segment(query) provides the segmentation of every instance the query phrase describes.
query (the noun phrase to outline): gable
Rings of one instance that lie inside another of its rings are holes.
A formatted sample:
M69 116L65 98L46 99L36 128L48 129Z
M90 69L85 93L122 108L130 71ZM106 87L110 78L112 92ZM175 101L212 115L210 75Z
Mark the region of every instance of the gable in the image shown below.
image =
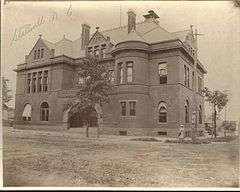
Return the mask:
M97 44L100 44L107 41L107 40L102 34L97 31L91 38L89 42L89 43L88 47L89 46Z
M52 55L52 51L50 50L54 48L54 44L50 42L47 42L47 41L40 38L38 40L30 52L28 56L27 54L26 61L27 63L36 62L34 61L44 60L51 57Z

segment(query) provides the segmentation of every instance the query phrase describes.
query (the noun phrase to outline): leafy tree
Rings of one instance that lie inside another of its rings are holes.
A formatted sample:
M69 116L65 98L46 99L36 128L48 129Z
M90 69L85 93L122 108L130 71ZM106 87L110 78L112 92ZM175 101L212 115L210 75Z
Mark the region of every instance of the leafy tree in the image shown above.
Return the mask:
M210 91L206 86L203 91L205 93L206 101L212 104L213 104L214 116L214 133L215 139L217 136L217 131L216 127L217 113L221 112L221 111L228 102L229 101L228 96L227 94L218 90L212 91Z
M11 90L9 88L9 84L8 86L9 81L10 80L4 77L2 77L2 98L3 108L7 109L8 107L8 105L7 105L9 101L10 101L14 98L13 97L11 93Z
M110 81L110 74L107 66L102 63L99 59L93 56L85 57L79 67L80 69L78 74L79 82L78 87L78 91L75 98L73 103L70 103L72 110L80 112L81 116L86 127L87 133L88 138L88 129L90 122L90 114L95 110L97 114L98 124L97 137L99 137L99 126L101 125L103 116L102 105L109 102L109 94L112 89L112 85Z

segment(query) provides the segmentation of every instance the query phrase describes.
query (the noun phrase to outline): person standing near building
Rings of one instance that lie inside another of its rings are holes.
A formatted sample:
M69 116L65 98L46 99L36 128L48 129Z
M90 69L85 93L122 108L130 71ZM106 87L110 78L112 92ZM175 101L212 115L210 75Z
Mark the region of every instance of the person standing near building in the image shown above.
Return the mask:
M178 132L178 137L180 141L181 142L182 142L184 138L184 126L182 125L180 125L179 134Z

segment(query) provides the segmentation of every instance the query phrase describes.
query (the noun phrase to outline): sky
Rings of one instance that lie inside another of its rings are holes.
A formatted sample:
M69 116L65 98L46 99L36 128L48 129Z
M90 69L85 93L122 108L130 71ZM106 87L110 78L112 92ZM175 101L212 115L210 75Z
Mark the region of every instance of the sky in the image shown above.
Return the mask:
M230 96L230 100L227 106L227 119L232 120L240 120L240 19L240 9L233 6L231 1L160 1L137 1L124 1L120 2L116 1L111 2L107 1L94 1L82 2L11 2L2 6L1 46L2 50L1 65L1 73L10 80L10 87L15 95L16 83L16 74L13 70L17 67L17 65L24 62L25 55L29 54L41 33L43 38L53 42L59 41L65 33L67 38L74 40L80 37L81 33L81 23L88 23L91 27L91 33L95 32L97 26L102 30L122 26L127 24L127 12L130 8L137 14L137 21L143 21L143 15L150 10L154 10L159 16L159 24L164 28L170 32L189 29L191 24L198 29L198 32L205 35L199 37L199 59L204 65L208 72L205 77L204 81L206 86L213 90L227 90ZM21 38L16 38L15 31L38 22L42 17L45 22L35 27ZM14 107L14 100L8 104Z

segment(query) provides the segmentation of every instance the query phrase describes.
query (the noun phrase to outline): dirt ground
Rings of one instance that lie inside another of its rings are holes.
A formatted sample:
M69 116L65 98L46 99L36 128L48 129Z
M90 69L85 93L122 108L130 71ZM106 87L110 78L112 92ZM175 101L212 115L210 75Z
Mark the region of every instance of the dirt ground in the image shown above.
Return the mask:
M3 141L3 182L4 186L48 186L107 187L239 187L239 140L228 143L200 144L177 144L160 142L132 141L131 139L137 137L123 136L111 136L103 135L98 139L93 136L86 138L84 132L79 131L50 132L44 131L22 130L15 130L11 128L4 128Z

